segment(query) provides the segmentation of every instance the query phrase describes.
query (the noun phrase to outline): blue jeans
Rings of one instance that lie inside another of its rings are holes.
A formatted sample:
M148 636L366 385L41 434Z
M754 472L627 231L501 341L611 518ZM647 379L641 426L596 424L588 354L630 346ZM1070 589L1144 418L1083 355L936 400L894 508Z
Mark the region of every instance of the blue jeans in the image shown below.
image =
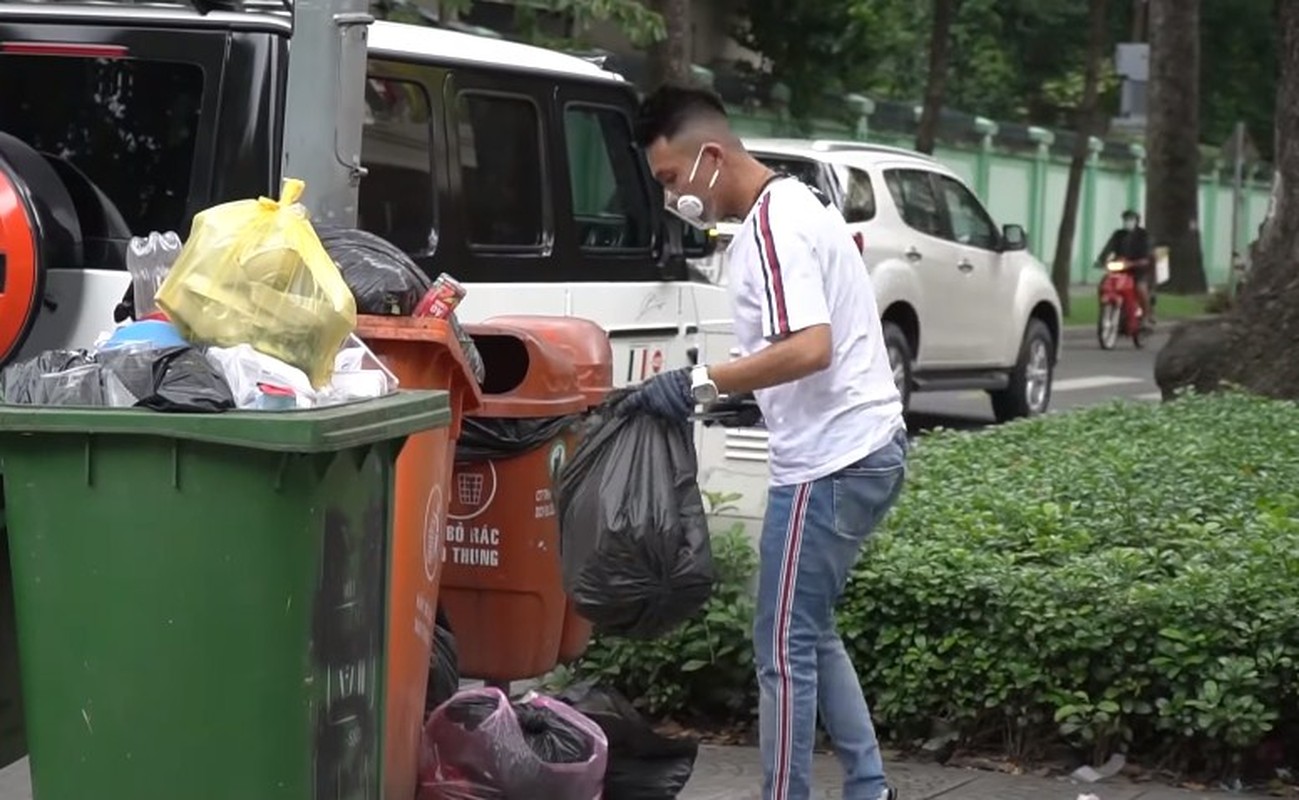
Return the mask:
M906 432L899 432L888 444L852 466L813 483L771 488L760 543L760 566L755 644L760 693L760 741L764 767L763 800L808 800L811 795L811 774L817 711L845 771L844 800L877 800L886 788L880 748L860 682L835 626L835 609L863 546L896 500L904 483L907 448Z

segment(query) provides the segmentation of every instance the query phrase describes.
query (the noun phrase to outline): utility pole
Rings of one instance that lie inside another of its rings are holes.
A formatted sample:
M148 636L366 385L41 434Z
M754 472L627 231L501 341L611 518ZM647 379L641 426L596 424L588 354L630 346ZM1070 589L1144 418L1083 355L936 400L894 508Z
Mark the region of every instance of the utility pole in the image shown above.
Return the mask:
M1232 140L1233 174L1232 208L1231 229L1231 252L1235 254L1239 246L1240 223L1245 165L1245 126L1243 121L1238 121L1235 127Z

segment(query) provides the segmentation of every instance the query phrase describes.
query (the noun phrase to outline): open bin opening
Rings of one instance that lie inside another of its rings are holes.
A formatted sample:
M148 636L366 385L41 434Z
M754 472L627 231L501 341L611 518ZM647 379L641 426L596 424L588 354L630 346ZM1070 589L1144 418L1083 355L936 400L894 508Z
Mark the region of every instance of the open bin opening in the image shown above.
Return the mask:
M502 333L496 334L470 334L478 350L484 366L485 377L481 386L483 394L504 394L518 389L527 377L531 366L530 354L527 346L519 337Z

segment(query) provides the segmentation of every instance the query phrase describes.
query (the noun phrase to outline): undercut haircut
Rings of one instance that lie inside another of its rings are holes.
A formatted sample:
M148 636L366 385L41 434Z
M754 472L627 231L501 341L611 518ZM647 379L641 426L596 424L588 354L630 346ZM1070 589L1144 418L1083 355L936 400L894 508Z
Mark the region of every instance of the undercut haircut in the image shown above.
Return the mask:
M728 117L725 106L717 95L708 90L692 86L665 83L643 99L639 108L636 126L637 144L644 149L660 138L671 141L686 128L697 123L717 123L729 127Z

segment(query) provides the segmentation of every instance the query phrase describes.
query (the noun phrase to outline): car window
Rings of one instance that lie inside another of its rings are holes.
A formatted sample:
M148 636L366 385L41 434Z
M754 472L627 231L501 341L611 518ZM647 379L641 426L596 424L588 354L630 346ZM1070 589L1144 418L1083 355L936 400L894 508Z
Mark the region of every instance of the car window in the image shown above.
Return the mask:
M363 129L362 163L368 172L360 184L358 226L384 238L411 255L432 255L436 250L435 186L432 165L431 108L427 92L418 82L368 78L366 89L367 112Z
M469 243L482 246L537 247L544 242L546 197L544 191L540 120L537 106L527 98L465 92L458 97L458 144L462 189L466 206Z
M204 72L198 64L125 58L119 59L13 54L0 54L0 127L54 161L69 164L108 198L132 233L174 230L186 235L184 228L204 89Z
M962 244L987 250L996 250L1000 243L1000 237L995 226L975 196L961 183L947 176L940 176L938 178L951 223L953 239Z
M822 184L819 165L815 162L809 160L756 154L755 158L771 169L799 180L807 185L824 191Z
M869 174L857 168L848 167L846 178L846 195L843 216L848 223L857 223L869 221L874 218L876 211L876 204L873 186Z
M886 185L906 224L917 231L941 238L946 234L938 201L928 172L919 170L894 169L886 171L885 176Z
M565 111L565 131L575 223L578 227L580 244L587 249L649 249L652 237L649 195L637 159L630 123L626 116L616 109L574 106Z

